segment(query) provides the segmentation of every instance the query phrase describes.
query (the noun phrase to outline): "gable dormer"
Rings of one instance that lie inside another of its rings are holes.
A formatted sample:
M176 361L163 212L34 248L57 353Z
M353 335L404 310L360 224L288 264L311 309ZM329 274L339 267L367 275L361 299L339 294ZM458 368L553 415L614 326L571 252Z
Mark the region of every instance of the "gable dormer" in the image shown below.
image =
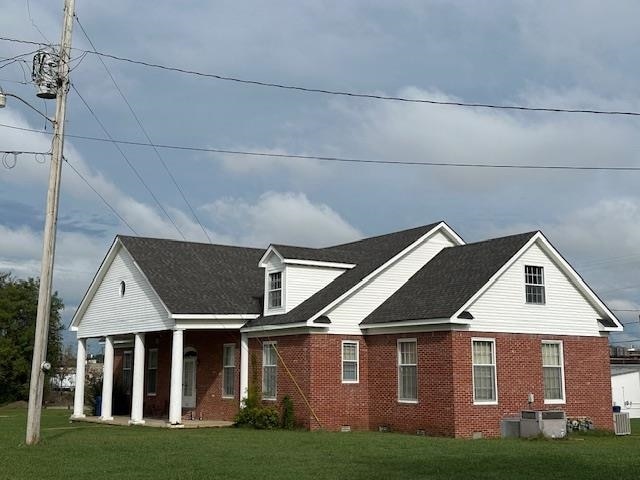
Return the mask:
M325 287L344 272L354 267L355 264L335 261L326 259L323 251L319 249L311 249L295 247L271 245L267 250L260 261L259 266L264 269L264 316L282 314L286 313Z

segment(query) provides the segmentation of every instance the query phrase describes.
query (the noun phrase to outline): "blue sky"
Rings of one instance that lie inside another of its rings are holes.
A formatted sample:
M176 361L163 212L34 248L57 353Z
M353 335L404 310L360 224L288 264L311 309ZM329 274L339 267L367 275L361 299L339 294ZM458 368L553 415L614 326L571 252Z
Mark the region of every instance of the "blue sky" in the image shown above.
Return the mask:
M146 2L78 2L77 15L99 51L215 74L300 86L441 100L640 111L640 32L637 28L640 6L637 2L565 1L402 1ZM197 152L158 150L214 242L261 246L274 242L321 246L445 219L467 242L540 228L610 306L620 310L640 310L640 198L638 173L506 170L340 164L269 157L256 158ZM294 92L196 77L104 59L153 141L158 143L265 152L435 162L640 166L640 118L517 112L398 103ZM68 167L63 173L55 285L66 302L65 321L69 320L116 233L132 233ZM0 268L21 277L38 274L48 166L24 155L11 171L0 167ZM112 144L67 137L64 153L138 233L149 236L181 238ZM71 81L115 138L145 142L145 138L97 57L75 51ZM152 148L123 145L124 152L188 240L207 240ZM59 42L63 1L32 0L5 5L0 25L4 37ZM105 136L74 90L70 90L66 133L87 136ZM33 85L22 85L25 76L19 63L0 68L0 86L51 113L55 105L35 98ZM49 136L0 127L0 149L48 150ZM11 99L0 113L0 124L42 130L42 119ZM31 51L31 46L0 41L0 59ZM640 324L634 323L613 341L640 338ZM90 47L76 23L72 45L79 50ZM640 311L618 312L624 323L637 321Z

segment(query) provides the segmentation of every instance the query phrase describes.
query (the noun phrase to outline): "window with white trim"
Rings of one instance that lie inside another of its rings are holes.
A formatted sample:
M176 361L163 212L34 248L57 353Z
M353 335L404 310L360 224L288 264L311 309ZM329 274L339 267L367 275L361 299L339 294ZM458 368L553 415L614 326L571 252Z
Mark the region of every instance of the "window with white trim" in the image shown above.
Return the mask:
M158 365L158 348L149 349L148 353L147 370L147 395L153 396L156 395L157 391Z
M542 356L544 395L545 403L563 403L565 400L564 387L564 373L563 350L562 342L558 341L542 341Z
M125 391L127 394L131 394L132 383L133 351L126 351L123 352L122 373L122 380Z
M495 340L491 339L472 339L473 396L474 403L497 403L497 398L496 360L495 351Z
M223 398L233 398L235 395L235 344L223 344L223 392L222 394Z
M356 341L342 341L342 383L359 383L359 343Z
M282 272L274 272L269 274L268 305L269 309L273 309L282 307Z
M397 344L398 380L398 400L401 402L417 402L418 398L417 385L417 341L414 339L399 339Z
M263 358L262 371L263 375L262 392L263 399L270 400L276 400L277 396L277 363L276 342L263 342Z
M525 291L526 303L533 304L545 304L544 268L541 266L537 266L525 265Z

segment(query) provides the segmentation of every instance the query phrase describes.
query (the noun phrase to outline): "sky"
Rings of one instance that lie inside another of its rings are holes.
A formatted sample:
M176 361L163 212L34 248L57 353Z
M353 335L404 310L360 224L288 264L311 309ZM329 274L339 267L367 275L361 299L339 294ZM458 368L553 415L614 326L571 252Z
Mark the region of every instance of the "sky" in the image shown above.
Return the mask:
M531 112L431 105L309 93L245 84L151 68L106 58L84 54L91 45L75 22L64 156L125 220L121 221L68 165L63 167L54 284L65 303L64 322L68 323L117 233L261 247L274 243L325 246L444 220L468 242L540 229L626 325L624 333L611 335L611 342L640 341L640 172L497 169L356 164L281 158L268 155L286 154L419 162L526 165L640 166L640 117ZM97 50L114 55L222 76L312 88L432 100L587 109L640 111L640 4L635 1L548 0L492 1L419 0L277 1L91 2L76 0L76 15ZM49 163L33 155L20 155L11 169L0 166L0 269L21 278L39 275ZM63 0L24 0L4 4L0 22L2 37L59 44ZM7 127L52 131L43 118L10 97L0 113L0 150L49 151L51 136ZM33 45L0 40L0 60L22 54L27 63L0 62L0 87L52 116L55 102L38 99L29 78ZM259 157L125 145L75 138L71 135L105 138L106 134L81 100L82 96L113 139L185 146L269 153ZM145 130L137 124L127 101Z

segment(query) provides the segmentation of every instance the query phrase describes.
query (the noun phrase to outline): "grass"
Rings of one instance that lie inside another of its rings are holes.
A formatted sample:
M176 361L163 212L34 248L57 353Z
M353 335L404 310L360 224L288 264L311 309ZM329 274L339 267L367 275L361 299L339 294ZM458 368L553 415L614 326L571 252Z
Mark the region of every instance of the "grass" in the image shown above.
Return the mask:
M258 431L243 429L215 429L173 430L137 427L117 427L69 422L67 410L44 410L42 422L42 439L39 445L30 447L24 445L26 410L0 408L0 479L65 478L190 479L194 478L319 479L427 478L434 479L470 478L477 479L569 479L636 478L640 469L640 421L633 421L634 435L626 437L595 435L573 436L565 440L458 440L373 432L342 433L292 431Z

